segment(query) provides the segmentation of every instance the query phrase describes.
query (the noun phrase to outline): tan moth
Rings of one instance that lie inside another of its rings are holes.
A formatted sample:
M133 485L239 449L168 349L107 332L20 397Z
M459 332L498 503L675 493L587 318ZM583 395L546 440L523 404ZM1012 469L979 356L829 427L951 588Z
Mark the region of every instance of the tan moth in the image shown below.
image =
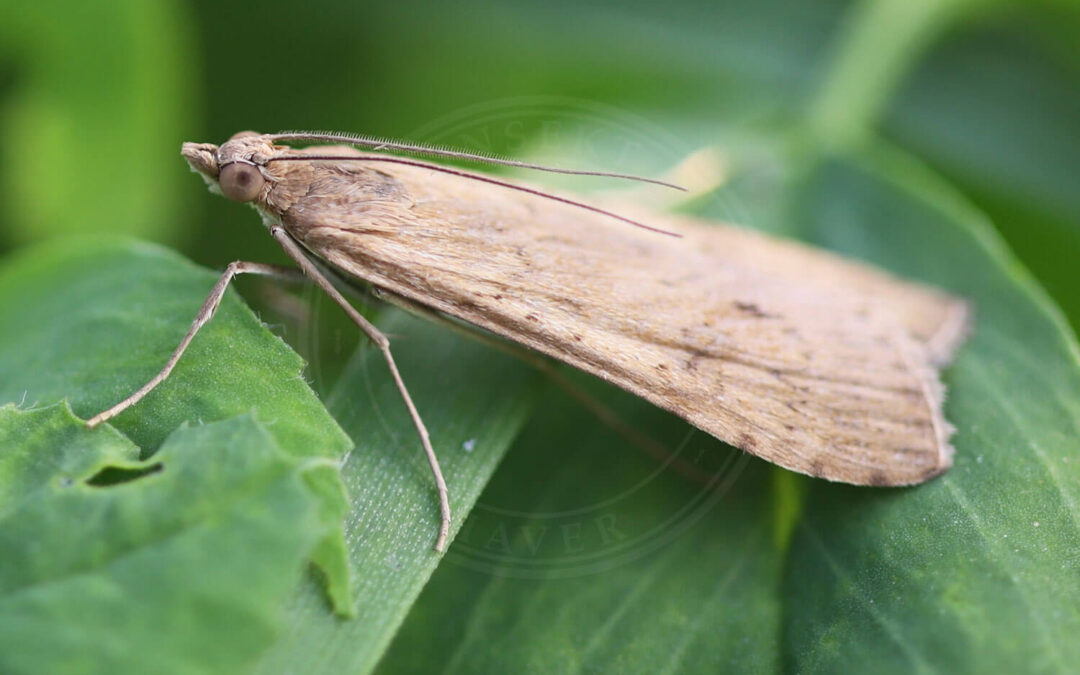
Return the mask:
M649 214L634 220L525 186L395 156L365 154L351 146L410 150L459 157L467 155L330 134L259 134L244 131L222 145L185 143L182 154L213 191L256 207L271 234L306 275L328 293L381 350L420 436L439 490L442 520L436 548L443 551L451 521L447 492L429 436L398 372L385 337L350 305L313 262L370 285L385 297L417 312L468 324L605 379L672 412L719 439L794 471L845 483L886 486L920 483L950 468L952 456L939 373L965 335L970 311L963 300L826 252L741 229L677 216ZM184 339L159 374L129 398L88 421L93 426L131 406L167 377L199 328L210 319L233 276L243 273L297 276L296 270L236 261L222 275ZM291 148L282 141L338 142L346 145Z

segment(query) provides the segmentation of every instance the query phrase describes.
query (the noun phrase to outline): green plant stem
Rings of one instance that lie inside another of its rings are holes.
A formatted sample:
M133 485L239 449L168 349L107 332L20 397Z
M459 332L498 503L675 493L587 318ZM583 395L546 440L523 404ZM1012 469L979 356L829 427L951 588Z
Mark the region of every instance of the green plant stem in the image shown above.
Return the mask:
M871 133L886 103L926 49L950 26L973 10L996 4L995 0L864 0L851 10L847 26L838 40L822 86L809 111L807 125L810 137L817 143L834 150L856 147Z

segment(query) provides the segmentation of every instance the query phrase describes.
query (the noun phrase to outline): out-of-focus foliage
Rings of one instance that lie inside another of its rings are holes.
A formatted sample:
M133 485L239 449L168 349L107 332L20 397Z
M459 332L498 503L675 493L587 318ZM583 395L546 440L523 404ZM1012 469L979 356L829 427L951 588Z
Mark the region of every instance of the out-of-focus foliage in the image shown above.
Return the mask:
M48 0L40 3L0 2L0 71L3 75L0 96L0 183L4 195L0 209L0 245L10 245L56 234L109 232L133 234L171 242L186 241L190 201L183 195L176 158L178 136L198 131L198 87L194 78L200 57L194 48L190 8L176 1L146 2L135 0L84 3Z

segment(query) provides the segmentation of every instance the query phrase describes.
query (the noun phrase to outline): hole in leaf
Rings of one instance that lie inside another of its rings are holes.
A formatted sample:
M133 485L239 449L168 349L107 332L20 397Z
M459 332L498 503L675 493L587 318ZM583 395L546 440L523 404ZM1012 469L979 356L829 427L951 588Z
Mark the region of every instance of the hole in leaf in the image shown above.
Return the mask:
M165 467L161 462L147 467L136 469L131 469L115 467L106 467L93 476L86 480L86 484L97 487L106 487L131 482L152 474L162 471Z

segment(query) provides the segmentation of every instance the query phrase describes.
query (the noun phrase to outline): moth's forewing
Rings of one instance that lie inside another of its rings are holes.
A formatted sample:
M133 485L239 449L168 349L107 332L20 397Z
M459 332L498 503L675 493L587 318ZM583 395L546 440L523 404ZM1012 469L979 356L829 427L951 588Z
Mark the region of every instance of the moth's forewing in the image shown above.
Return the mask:
M964 336L966 304L945 294L803 246L735 228L659 215L637 216L652 225L683 233L681 240L636 229L609 218L530 195L409 166L372 166L361 162L293 161L267 163L268 188L256 204L268 222L279 222L304 247L339 270L419 304L469 322L617 384L742 449L796 471L854 484L895 485L918 483L951 466L950 428L942 416L943 393L937 370ZM299 152L266 145L262 152ZM246 152L257 140L244 139Z

